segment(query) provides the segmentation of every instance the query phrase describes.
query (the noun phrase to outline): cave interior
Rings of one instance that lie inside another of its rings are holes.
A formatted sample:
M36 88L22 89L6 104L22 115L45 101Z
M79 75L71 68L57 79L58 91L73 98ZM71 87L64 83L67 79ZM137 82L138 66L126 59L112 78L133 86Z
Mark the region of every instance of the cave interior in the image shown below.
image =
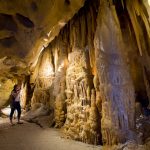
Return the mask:
M30 121L38 120L41 116L49 121L48 127L61 129L65 138L71 139L94 145L115 145L129 141L134 141L138 144L145 144L148 138L150 139L150 122L149 118L150 112L150 0L54 0L23 0L0 0L0 104L1 116L10 115L5 110L9 105L9 97L14 85L19 84L22 90L21 94L22 120ZM149 111L149 114L145 113L145 109Z

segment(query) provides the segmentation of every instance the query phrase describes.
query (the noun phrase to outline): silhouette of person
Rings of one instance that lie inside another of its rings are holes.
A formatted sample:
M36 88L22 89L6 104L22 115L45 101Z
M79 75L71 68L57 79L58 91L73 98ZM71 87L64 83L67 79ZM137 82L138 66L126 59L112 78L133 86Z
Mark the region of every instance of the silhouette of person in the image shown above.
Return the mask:
M11 98L12 96L10 105L11 109L10 116L10 121L11 125L14 125L12 120L13 118L13 117L15 110L17 110L18 116L17 115L18 122L16 123L21 124L23 123L21 122L20 121L21 112L20 99L20 95L21 89L20 85L14 85L14 87L11 93Z

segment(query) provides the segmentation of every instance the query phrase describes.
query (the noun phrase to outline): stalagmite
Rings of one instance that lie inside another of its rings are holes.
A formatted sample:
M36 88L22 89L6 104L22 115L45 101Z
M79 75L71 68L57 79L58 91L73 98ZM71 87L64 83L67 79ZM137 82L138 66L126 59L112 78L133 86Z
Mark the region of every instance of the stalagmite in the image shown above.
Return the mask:
M65 94L64 87L65 86L61 85L61 89L59 94L57 96L55 102L55 127L58 128L62 127L64 125L65 121L65 111L66 113L65 106L65 101L66 97Z

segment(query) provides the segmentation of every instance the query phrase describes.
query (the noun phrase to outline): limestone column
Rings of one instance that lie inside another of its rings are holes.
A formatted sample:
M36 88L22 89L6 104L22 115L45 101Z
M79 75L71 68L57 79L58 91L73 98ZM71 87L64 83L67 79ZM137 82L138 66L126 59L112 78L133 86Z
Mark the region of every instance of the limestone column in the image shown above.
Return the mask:
M109 2L105 0L101 0L99 10L97 21L97 27L94 41L96 61L96 66L98 71L98 75L100 82L100 93L102 101L102 118L101 123L103 143L111 145L121 142L125 142L127 139L131 139L133 134L132 129L134 129L135 123L134 117L135 111L135 105L134 90L131 78L129 73L125 55L125 51L129 43L123 43L121 31L118 19L114 5Z

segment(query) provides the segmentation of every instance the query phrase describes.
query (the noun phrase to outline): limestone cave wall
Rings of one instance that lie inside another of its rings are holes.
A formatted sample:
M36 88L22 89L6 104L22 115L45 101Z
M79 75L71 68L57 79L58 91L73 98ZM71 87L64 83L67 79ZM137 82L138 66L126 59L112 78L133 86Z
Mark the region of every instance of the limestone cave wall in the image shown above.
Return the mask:
M32 71L29 82L32 87L33 93L32 97L29 103L31 107L36 103L41 103L54 111L55 127L60 128L62 127L65 135L68 138L92 144L99 144L101 143L110 145L135 139L136 138L135 123L136 102L140 101L135 94L137 92L141 93L149 98L150 97L149 90L149 52L150 36L148 5L137 0L133 1L128 0L124 1L115 0L113 1L97 0L93 1L87 0L84 5L79 11L67 24L60 32L59 35L45 48L44 46L42 52L35 67Z

